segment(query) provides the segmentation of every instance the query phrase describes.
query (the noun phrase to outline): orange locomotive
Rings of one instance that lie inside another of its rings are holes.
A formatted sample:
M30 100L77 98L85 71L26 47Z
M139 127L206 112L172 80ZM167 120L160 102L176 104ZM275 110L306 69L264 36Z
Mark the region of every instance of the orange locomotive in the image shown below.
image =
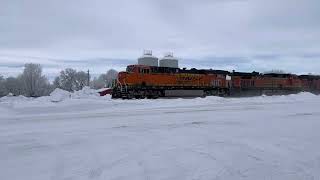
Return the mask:
M293 74L279 74L273 73L261 74L257 72L248 73L236 72L231 72L232 82L232 89L230 90L232 95L236 96L259 95L265 94L267 95L286 94L297 93L302 91L302 83L298 76Z
M301 79L303 90L306 91L311 92L315 94L320 94L320 76L312 75L301 75L300 74L299 79Z
M119 98L127 99L136 98L136 99L143 98L151 98L179 96L187 97L189 96L224 95L228 94L229 87L226 78L229 71L213 70L202 70L192 69L188 70L184 69L168 67L151 66L141 65L128 65L126 72L120 72L118 76L117 83L113 91L112 98Z

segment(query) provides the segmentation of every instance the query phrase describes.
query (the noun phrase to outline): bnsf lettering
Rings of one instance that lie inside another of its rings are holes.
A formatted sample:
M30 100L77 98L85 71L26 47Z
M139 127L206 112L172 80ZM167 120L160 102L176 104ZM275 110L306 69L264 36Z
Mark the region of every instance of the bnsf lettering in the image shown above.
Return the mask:
M198 76L180 76L176 78L179 80L177 81L197 81L202 80L202 77Z

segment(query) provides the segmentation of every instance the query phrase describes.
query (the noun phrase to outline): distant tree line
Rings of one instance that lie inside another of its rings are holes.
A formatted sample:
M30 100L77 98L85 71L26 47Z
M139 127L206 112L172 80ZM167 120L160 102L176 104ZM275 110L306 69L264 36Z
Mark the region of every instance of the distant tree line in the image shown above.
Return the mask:
M89 80L89 84L91 88L98 89L106 87L111 87L118 74L116 70L112 69L92 80L88 77L88 73L70 68L61 71L59 75L56 77L52 83L50 83L47 77L43 75L42 68L40 64L29 63L24 65L24 71L16 77L9 77L5 78L0 74L0 97L5 96L9 94L16 96L21 95L29 97L35 97L46 96L50 94L55 88L59 88L71 92L83 89L83 87L88 85L88 78Z

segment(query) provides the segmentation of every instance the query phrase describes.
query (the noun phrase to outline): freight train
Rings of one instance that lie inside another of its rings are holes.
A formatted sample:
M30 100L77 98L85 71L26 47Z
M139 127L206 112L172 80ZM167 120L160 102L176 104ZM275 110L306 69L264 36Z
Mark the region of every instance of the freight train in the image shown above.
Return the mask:
M112 93L112 98L133 99L167 97L194 97L217 96L245 96L274 95L291 94L305 91L317 94L320 94L320 76L310 75L303 75L272 73L263 74L258 72L245 73L247 72L232 72L221 70L186 68L179 68L177 61L172 54L166 55L160 62L158 67L158 59L152 55L151 51L146 51L142 57L138 59L138 64L134 65L129 65L125 71L119 73L114 87Z

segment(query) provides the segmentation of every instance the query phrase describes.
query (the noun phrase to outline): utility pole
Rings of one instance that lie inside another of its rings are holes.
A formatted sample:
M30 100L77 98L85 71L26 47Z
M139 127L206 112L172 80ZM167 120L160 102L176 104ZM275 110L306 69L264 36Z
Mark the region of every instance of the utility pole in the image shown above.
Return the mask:
M88 68L87 75L87 86L90 87L90 72Z

